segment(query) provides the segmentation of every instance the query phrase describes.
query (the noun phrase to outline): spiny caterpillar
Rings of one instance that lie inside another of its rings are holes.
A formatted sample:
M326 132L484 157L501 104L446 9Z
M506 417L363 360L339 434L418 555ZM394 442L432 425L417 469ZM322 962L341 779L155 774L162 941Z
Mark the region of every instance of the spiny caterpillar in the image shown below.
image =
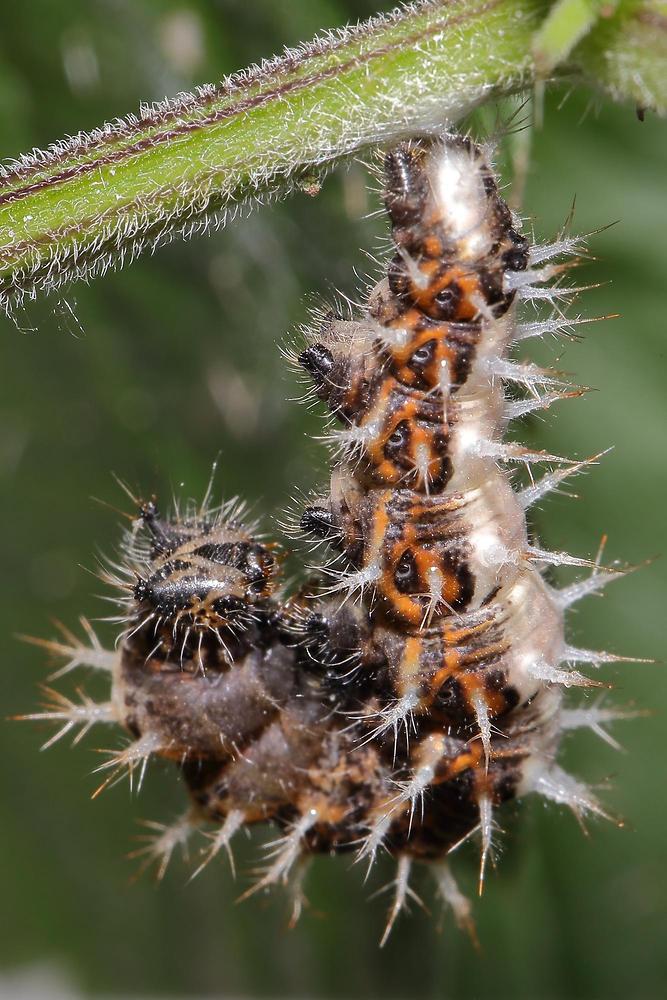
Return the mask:
M565 319L558 304L574 291L552 284L579 243L569 236L532 247L501 195L485 149L469 139L449 136L405 142L384 156L384 198L395 248L385 273L354 320L326 315L296 358L337 426L328 434L335 456L329 492L302 510L299 531L330 548L335 558L290 596L279 587L279 554L233 504L211 510L208 501L165 517L154 501L142 502L125 539L123 563L106 575L121 591L123 629L115 652L104 651L88 626L90 647L71 638L43 645L69 660L59 674L82 665L106 669L112 678L109 703L73 702L61 696L34 717L63 723L55 739L79 725L121 724L133 740L102 765L106 785L138 770L140 783L151 756L174 760L190 793L191 808L173 827L160 827L145 851L163 873L175 848L200 825L214 825L201 868L243 827L271 822L281 833L269 846L270 863L248 893L290 880L296 916L301 908L304 861L316 853L351 852L371 865L381 847L397 860L394 898L383 941L410 895L409 876L413 861L424 863L460 925L471 927L470 906L451 875L447 856L465 840L480 837L480 889L492 848L496 811L504 802L533 792L583 815L607 815L592 792L555 762L563 733L584 726L612 741L601 725L632 714L595 705L563 707L564 689L604 687L573 665L595 666L624 658L571 646L564 635L564 611L620 575L619 570L540 547L527 530L525 511L598 458L575 462L503 440L508 422L578 393L548 369L509 359L512 346L529 338L566 332L583 319ZM543 576L544 565L588 568L588 575L559 589ZM550 318L516 322L516 303L539 300L554 306ZM514 487L506 463L550 466L542 478Z

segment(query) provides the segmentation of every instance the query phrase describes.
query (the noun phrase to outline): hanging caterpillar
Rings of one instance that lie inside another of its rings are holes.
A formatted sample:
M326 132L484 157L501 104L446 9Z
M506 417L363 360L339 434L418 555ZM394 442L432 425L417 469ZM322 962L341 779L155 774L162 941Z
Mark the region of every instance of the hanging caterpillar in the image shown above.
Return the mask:
M279 829L266 870L246 894L291 879L295 917L300 909L304 861L318 853L353 852L371 865L380 847L397 859L395 893L384 938L410 894L411 864L425 864L459 923L470 928L470 906L451 875L447 856L462 842L478 835L481 846L480 889L493 844L494 815L504 802L534 793L571 808L577 816L607 814L593 793L556 763L561 737L573 728L588 727L606 737L603 724L631 714L598 705L565 707L566 689L605 686L576 669L623 659L569 645L562 620L567 608L619 576L619 570L540 547L527 531L526 510L599 457L575 462L504 440L509 422L578 393L548 369L509 359L513 345L529 338L566 332L583 319L564 319L558 304L569 290L552 284L579 243L567 235L545 245L531 245L499 192L486 149L467 138L448 136L402 143L384 158L384 199L395 248L385 273L353 320L325 315L296 358L335 424L328 435L335 456L328 493L301 511L300 532L330 548L333 559L291 596L280 585L280 554L232 504L212 509L208 501L165 516L154 501L139 501L125 540L123 564L106 575L121 592L123 630L115 652L104 651L87 623L90 641L41 642L67 662L59 674L84 665L109 671L112 692L108 703L76 702L54 693L44 711L27 717L62 722L54 740L80 725L109 722L123 727L132 740L102 765L105 787L128 772L143 774L150 757L172 759L187 786L191 808L173 827L160 827L145 851L163 873L175 848L200 826L213 827L201 868L245 826L270 823ZM559 590L542 575L546 565L581 567L589 574ZM554 306L551 317L518 322L517 304L538 299ZM543 477L514 487L507 465L548 465Z

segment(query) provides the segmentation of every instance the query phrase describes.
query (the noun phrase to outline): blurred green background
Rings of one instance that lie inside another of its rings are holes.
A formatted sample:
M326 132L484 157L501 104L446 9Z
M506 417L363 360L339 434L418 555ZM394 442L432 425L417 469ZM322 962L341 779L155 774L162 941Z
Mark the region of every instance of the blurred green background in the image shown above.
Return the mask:
M138 800L120 785L92 803L94 747L114 744L115 736L93 736L74 751L64 742L41 756L36 726L2 723L0 994L15 997L35 979L37 996L55 996L59 982L85 994L280 997L658 997L667 979L667 869L664 732L667 691L663 665L630 664L604 671L617 684L614 700L652 708L654 715L615 727L628 753L616 754L589 733L573 736L564 754L566 765L598 786L611 811L627 819L625 830L600 821L585 838L571 816L530 801L503 816L503 849L483 900L475 903L482 953L436 912L401 919L386 949L377 949L387 898L368 899L392 874L385 863L367 886L345 859L317 861L307 887L312 906L294 931L286 931L286 904L281 895L234 905L240 890L221 861L190 885L179 858L159 887L148 876L131 883L132 864L125 859L142 818L167 820L182 810L182 794L171 770L155 766ZM98 552L114 553L119 518L92 497L127 507L112 471L141 491L201 493L219 451L218 490L255 499L260 513L280 511L295 488L325 480L324 450L306 436L320 432L319 415L288 401L300 392L276 345L304 319L310 302L355 289L354 269L367 270L364 254L382 231L382 221L363 218L376 205L366 193L364 170L357 165L335 172L315 201L299 194L221 232L141 259L129 269L29 307L15 325L0 319L0 486L3 715L34 709L46 667L40 651L17 643L13 633L53 634L50 620L107 614L94 571ZM547 345L545 354L598 390L529 425L528 438L553 450L584 456L614 444L600 468L576 483L581 500L554 499L536 518L544 544L591 555L603 531L609 533L608 557L637 562L665 552L666 430L665 286L667 143L664 124L585 94L560 91L547 99L544 128L536 135L525 204L543 236L558 230L576 194L575 229L586 232L619 221L590 240L597 259L577 275L606 285L585 295L580 307L591 315L620 311L622 318L585 328L582 343ZM8 157L237 68L326 28L373 13L378 0L85 0L32 0L4 6L0 42L0 157ZM664 557L583 606L570 619L574 642L617 652L664 659L666 570ZM473 889L476 861L474 848L456 866L467 889ZM241 841L236 858L242 874L255 861L258 845Z

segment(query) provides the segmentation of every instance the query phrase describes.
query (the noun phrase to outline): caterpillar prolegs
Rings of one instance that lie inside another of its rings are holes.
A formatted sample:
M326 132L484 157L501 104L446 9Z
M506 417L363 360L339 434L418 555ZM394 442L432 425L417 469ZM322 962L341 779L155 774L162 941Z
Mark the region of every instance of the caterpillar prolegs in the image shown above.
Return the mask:
M384 197L394 247L384 275L352 319L324 315L295 358L332 418L327 439L334 453L329 491L300 512L300 532L329 550L332 558L291 595L280 584L280 553L233 504L211 509L208 500L165 516L155 501L139 502L125 539L123 562L105 575L120 591L122 632L114 652L103 650L88 624L89 644L72 639L43 644L67 660L59 674L83 665L110 672L109 703L75 702L55 693L44 711L29 717L61 722L57 736L102 722L121 725L132 740L102 764L103 787L128 773L141 781L150 757L173 760L189 790L190 808L173 827L160 827L144 851L163 873L174 850L199 826L209 831L199 867L230 844L235 833L248 825L272 823L280 833L269 845L266 869L247 893L291 879L297 915L305 860L319 853L349 853L371 864L380 848L394 857L398 867L387 933L410 894L410 865L425 864L459 923L470 926L470 906L452 877L447 858L465 839L479 838L481 887L493 845L496 813L505 801L534 793L571 808L577 816L606 813L594 793L556 763L560 742L569 730L585 726L611 741L603 725L629 713L593 704L563 704L566 689L605 687L579 670L622 658L573 646L565 639L565 610L620 575L618 570L540 547L526 527L526 510L597 459L570 461L504 439L509 422L579 393L553 371L510 358L514 345L529 338L569 332L582 318L565 318L560 305L574 291L557 283L580 242L565 234L549 244L532 246L500 194L487 149L466 138L448 136L402 143L384 157ZM582 578L558 590L543 573L548 566L579 566ZM541 300L554 311L547 318L517 319L517 306ZM527 468L523 481L513 481L509 466ZM548 470L536 481L531 470L542 463Z

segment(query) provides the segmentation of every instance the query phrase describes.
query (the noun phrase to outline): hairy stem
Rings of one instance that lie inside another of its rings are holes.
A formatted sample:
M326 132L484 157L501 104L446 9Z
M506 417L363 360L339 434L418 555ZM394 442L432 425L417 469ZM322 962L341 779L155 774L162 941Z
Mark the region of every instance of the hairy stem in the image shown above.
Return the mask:
M537 78L535 37L551 6L548 0L424 0L351 28L323 35L313 42L193 94L141 109L139 114L56 144L44 152L23 157L0 172L0 307L10 314L24 299L78 278L90 278L176 236L186 237L211 224L221 224L229 211L299 183L307 188L328 165L367 146L446 126L489 98L525 90ZM623 0L579 22L570 46L559 37L554 57L548 31L540 54L550 70L565 57L560 71L661 112L667 108L667 83L664 65L666 29L657 0Z

